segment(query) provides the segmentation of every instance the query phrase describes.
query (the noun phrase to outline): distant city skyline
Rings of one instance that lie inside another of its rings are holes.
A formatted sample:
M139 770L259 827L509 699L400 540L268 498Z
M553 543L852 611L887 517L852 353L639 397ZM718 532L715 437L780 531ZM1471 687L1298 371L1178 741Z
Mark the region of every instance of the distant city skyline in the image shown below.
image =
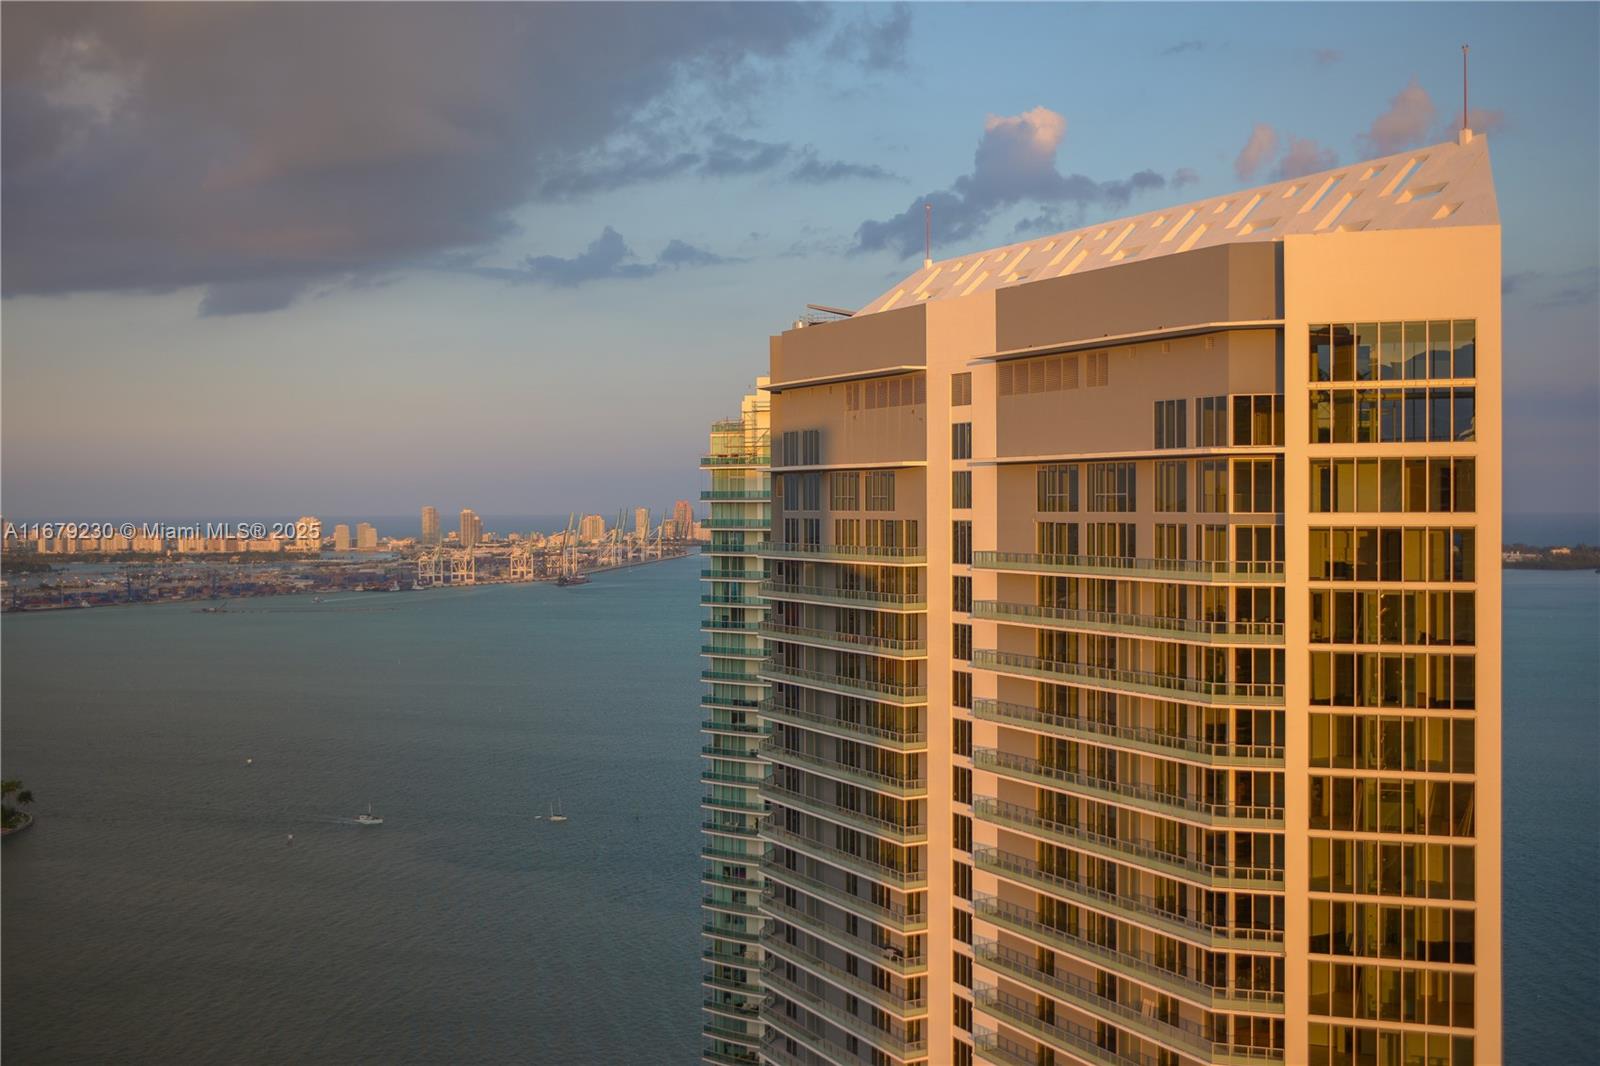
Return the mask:
M922 258L922 203L932 203L937 258L1438 140L1460 120L1460 42L1472 43L1472 125L1491 139L1504 222L1507 513L1594 511L1600 507L1600 373L1594 325L1600 279L1595 5L1202 5L1165 7L1157 30L1143 7L1051 5L773 6L190 7L7 5L4 10L3 370L3 511L47 518L135 515L415 514L422 501L484 514L616 508L692 495L704 425L738 405L725 382L751 379L766 365L766 337L786 329L810 301L861 308ZM279 49L235 44L316 39L288 72Z

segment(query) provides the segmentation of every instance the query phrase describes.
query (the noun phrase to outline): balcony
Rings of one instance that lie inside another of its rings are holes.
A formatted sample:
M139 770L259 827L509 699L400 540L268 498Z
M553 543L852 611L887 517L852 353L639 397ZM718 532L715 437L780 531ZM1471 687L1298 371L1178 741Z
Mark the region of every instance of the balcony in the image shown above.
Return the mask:
M1283 827L1282 807L1261 807L1212 802L1195 797L1160 791L1149 785L1119 782L1076 771L1051 766L1031 757L985 748L975 748L973 758L976 767L1013 779L1030 781L1050 787L1104 799L1116 804L1146 810L1163 816L1210 826L1262 829Z
M770 525L770 519L762 516L711 516L702 520L700 524L709 530L744 530L767 531Z
M724 632L759 633L763 624L760 619L742 619L738 620L722 619L703 619L700 624L701 631Z
M858 1054L852 1054L849 1049L796 1020L769 1009L763 1012L763 1020L775 1038L764 1043L760 1049L763 1062L775 1063L779 1066L837 1066L841 1064L866 1066L869 1060ZM789 1055L784 1049L782 1037L786 1037L805 1048L806 1055L801 1057Z
M738 501L769 502L771 498L771 489L725 490L702 490L699 496L700 500L709 502Z
M825 1018L844 1031L849 1032L896 1059L907 1060L913 1057L921 1057L927 1046L926 1039L909 1040L910 1029L903 1023L891 1018L887 1029L878 1028L869 1021L810 993L800 986L788 981L779 972L768 970L763 978L767 987L810 1013Z
M973 616L1002 622L1068 630L1125 634L1132 633L1187 642L1214 644L1262 644L1279 645L1283 643L1283 624L1279 622L1217 621L1078 609L978 599L973 604Z
M1274 767L1283 765L1284 752L1281 745L1244 745L1216 742L1140 727L1116 725L1042 710L1030 706L984 698L974 699L973 713L976 718L1047 734L1139 751L1165 758L1176 758L1204 764Z
M784 904L779 898L776 886L769 886L762 896L761 909L768 915L805 930L827 941L839 949L870 960L873 964L892 970L902 976L915 976L926 972L928 961L925 956L907 957L901 949L872 942L861 937L851 935L844 930L829 924L820 918Z
M1232 1061L1226 1057L1239 1051L1230 1045L1214 1043L1205 1028L1180 1016L1164 1020L1156 1014L1154 998L1146 1000L1142 1010L1100 994L1095 982L1068 972L1047 973L1037 968L1035 953L1018 951L993 940L981 939L974 943L974 958L982 965L1042 993L1097 1016L1115 1019L1117 1024L1145 1038L1180 1049L1186 1054L1210 1062ZM1282 1053L1262 1049L1250 1059L1264 1063L1283 1060Z
M769 782L762 789L763 795L774 802L790 808L801 810L821 818L885 839L902 846L925 843L927 839L927 825L907 825L837 806L822 799L805 795Z
M715 796L702 796L700 807L710 810L726 811L734 813L763 816L768 812L765 802L747 802Z
M701 728L703 732L755 737L762 737L768 734L768 729L762 724L758 722L748 723L735 723L712 720L706 720L701 722Z
M1034 655L990 649L976 649L971 662L975 668L1013 675L1204 704L1230 706L1282 706L1285 691L1281 684L1210 681L1154 672L1052 660Z
M828 844L805 837L774 825L768 825L763 828L763 839L851 873L855 873L902 891L927 887L926 871L902 869L836 849ZM769 865L775 863L775 856L769 855L764 859Z
M922 998L909 998L890 989L881 989L867 980L783 940L776 932L767 932L761 938L760 943L769 960L763 971L770 973L773 969L772 956L776 955L826 980L847 992L875 1004L899 1017L911 1017L926 1016L928 1003Z
M877 701L906 705L926 704L926 686L918 683L883 681L848 676L832 672L814 670L782 663L774 659L769 659L760 667L760 675L764 679L851 696L857 696Z
M733 837L748 840L757 840L761 835L761 829L759 823L753 824L712 820L701 822L701 829L703 833L720 836Z
M834 630L790 625L772 622L770 618L761 625L761 635L769 639L789 643L797 643L896 658L917 659L926 657L926 640L908 640L860 634L842 633Z
M979 820L1069 846L1170 877L1192 882L1211 889L1248 888L1258 890L1283 890L1284 871L1261 868L1214 866L1194 857L1176 854L1157 847L1154 842L1143 838L1114 837L1098 833L1076 824L1060 823L1042 817L1031 807L1001 801L994 797L976 796L974 802L975 817Z
M1060 1017L1053 1023L1038 1017L1036 1003L991 986L980 986L975 989L975 1004L985 1012L1029 1033L1036 1039L1075 1058L1107 1066L1150 1066L1149 1060L1143 1057L1129 1057L1100 1046L1094 1030ZM1037 1057L1024 1056L1019 1061L1034 1063L1039 1061ZM999 1061L1008 1061L1008 1057L1002 1054Z
M766 604L763 599L757 597L735 596L709 593L700 596L700 605L705 606L720 606L744 608L765 608Z
M708 745L702 746L701 753L703 758L721 759L749 763L764 763L764 758L757 750L725 747L721 746Z
M717 568L701 569L700 576L701 580L732 582L759 582L765 579L764 571L759 570Z
M778 542L763 543L756 549L759 554L772 558L825 561L866 562L888 565L926 565L926 549L922 547L831 545L821 545Z
M972 850L976 867L1019 885L1076 902L1089 909L1212 949L1230 948L1261 951L1282 951L1282 933L1263 930L1232 930L1211 925L1190 916L1177 913L1163 906L1160 900L1138 893L1116 893L1086 885L1045 870L1030 858L979 845Z
M778 745L776 737L771 737L762 743L760 751L767 759L811 770L822 775L902 798L921 798L927 795L926 779L895 776L861 768L848 766Z
M922 592L882 592L871 590L803 585L766 581L759 588L763 597L793 601L870 608L876 610L900 612L916 612L926 609L926 594Z
M863 916L870 921L903 934L922 930L927 927L927 914L911 914L901 905L881 905L790 869L774 864L763 869L763 876L773 883L793 888L805 894L827 900L843 910Z
M1168 968L1151 953L1136 949L1108 948L1063 929L1040 921L1037 912L984 894L974 898L974 912L980 919L1060 950L1176 996L1204 1009L1279 1014L1283 1013L1283 999L1280 993L1214 988L1191 975Z
M770 467L771 457L770 451L751 451L734 453L702 455L700 459L700 467L707 468Z
M846 739L860 741L897 751L921 750L926 744L926 734L919 731L903 731L844 721L834 716L795 708L784 707L770 700L761 702L761 713L764 717L797 725L802 728Z
M708 669L701 672L701 680L708 682L729 683L750 686L764 686L765 682L758 674Z
M1043 574L1072 574L1146 579L1186 583L1214 583L1283 584L1283 564L1278 562L1253 563L1191 560L1167 560L1146 558L987 551L974 551L973 568Z
M762 704L762 700L756 699L729 697L709 692L701 697L700 706L707 709L719 710L743 711L748 712L758 710Z
M747 918L763 918L763 912L759 907L749 904L743 904L727 900L722 900L712 896L704 896L702 900L701 909L737 915Z

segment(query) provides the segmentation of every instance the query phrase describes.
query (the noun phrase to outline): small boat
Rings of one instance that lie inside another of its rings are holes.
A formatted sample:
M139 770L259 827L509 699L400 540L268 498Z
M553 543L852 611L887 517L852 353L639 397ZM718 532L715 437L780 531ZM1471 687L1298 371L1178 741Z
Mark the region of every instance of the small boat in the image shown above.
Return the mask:
M383 818L374 814L372 809L372 805L369 803L368 811L362 814L358 814L355 819L357 823L365 826L378 825L383 825Z
M560 813L559 800L551 806L551 811L547 819L552 822L559 823L567 821L569 816Z

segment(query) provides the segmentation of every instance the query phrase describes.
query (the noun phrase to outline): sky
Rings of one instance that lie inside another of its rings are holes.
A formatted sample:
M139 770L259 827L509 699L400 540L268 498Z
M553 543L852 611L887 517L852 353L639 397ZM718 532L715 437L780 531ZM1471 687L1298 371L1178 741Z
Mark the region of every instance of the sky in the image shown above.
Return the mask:
M858 308L920 264L922 202L934 202L937 258L1450 138L1460 118L1460 43L1471 43L1471 125L1489 135L1505 244L1506 509L1514 513L1600 510L1600 208L1600 5L1257 5L140 5L4 4L0 24L0 510L14 520L413 513L423 504L507 514L660 506L698 493L708 422L730 414L767 361L767 340L815 303Z

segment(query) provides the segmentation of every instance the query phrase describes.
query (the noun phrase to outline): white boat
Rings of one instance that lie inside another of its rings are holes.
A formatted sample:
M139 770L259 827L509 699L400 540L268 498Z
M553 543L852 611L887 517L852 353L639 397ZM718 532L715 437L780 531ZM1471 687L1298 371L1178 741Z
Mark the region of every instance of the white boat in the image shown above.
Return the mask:
M368 811L362 814L358 814L355 819L357 823L366 826L383 824L383 818L374 814L372 809L372 805L369 803Z
M549 821L558 823L567 821L569 816L560 813L559 800L552 805L551 812L548 816Z

